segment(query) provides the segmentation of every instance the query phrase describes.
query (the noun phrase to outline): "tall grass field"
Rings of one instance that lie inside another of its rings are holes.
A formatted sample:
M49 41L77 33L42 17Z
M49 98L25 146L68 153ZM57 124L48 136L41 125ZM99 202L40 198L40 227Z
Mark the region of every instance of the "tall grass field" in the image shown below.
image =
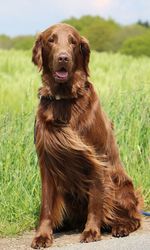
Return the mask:
M31 51L25 52L12 50L10 51L0 51L0 232L1 236L15 234L34 228L37 223L40 206L40 177L36 154L33 139L34 119L38 101L37 96L37 90L41 83L40 76L37 70L31 62ZM92 52L90 65L91 75L91 80L94 84L100 98L103 107L115 125L115 133L120 150L121 158L128 173L133 179L135 186L141 188L145 201L145 210L150 209L150 166L148 161L150 145L150 59L145 57L136 59L132 57L125 56L117 54L109 54Z

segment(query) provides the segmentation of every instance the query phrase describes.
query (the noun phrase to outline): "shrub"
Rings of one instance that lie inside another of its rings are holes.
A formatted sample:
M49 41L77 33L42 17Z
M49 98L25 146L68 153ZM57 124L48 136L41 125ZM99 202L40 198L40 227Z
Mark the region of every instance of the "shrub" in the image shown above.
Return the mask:
M144 34L136 37L127 39L123 44L122 48L120 50L121 53L129 55L138 56L144 55L149 56L150 56L150 31L149 31Z
M115 35L114 38L112 46L114 52L118 51L122 46L125 41L130 38L132 38L143 34L148 30L144 27L136 24L132 25L126 26L125 27L121 27Z
M0 48L5 49L10 49L12 46L12 41L10 37L6 35L0 35Z
M34 36L18 36L12 39L12 45L14 49L25 50L31 49L33 45L35 38Z

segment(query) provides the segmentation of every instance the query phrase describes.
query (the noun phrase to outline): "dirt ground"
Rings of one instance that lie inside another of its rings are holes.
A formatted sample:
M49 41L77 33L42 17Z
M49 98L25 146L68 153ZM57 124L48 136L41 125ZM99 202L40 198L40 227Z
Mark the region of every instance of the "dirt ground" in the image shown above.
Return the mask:
M33 237L35 233L34 231L30 231L32 232L27 232L20 236L9 238L1 238L0 241L0 250L31 250L30 245ZM54 240L53 247L49 248L51 249L72 249L73 246L77 246L75 245L80 242L79 241L80 234L76 232L69 232L67 233L58 233L54 235ZM141 228L135 232L130 235L132 236L137 236L146 235L150 240L150 218L145 218L147 217L143 218L143 224ZM110 234L103 234L102 237L102 241L108 241L113 238ZM80 244L77 244L78 247L74 247L73 249L79 249ZM92 247L87 249L90 249L96 249L91 246ZM89 244L84 244L87 246ZM87 247L84 248L86 249L88 248ZM116 241L118 240L117 238ZM150 250L150 245L149 248Z

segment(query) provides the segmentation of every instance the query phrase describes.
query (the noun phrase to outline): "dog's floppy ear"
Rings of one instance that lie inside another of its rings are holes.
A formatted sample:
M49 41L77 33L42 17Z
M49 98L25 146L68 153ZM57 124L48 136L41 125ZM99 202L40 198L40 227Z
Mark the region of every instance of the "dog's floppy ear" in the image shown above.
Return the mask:
M35 43L35 44L32 50L32 62L36 65L37 65L40 72L42 69L43 64L42 53L42 37L43 36L39 35L36 40Z
M84 68L85 71L88 77L89 74L89 69L88 67L90 55L90 48L89 43L87 39L83 37L81 37L80 48L81 53L83 58Z

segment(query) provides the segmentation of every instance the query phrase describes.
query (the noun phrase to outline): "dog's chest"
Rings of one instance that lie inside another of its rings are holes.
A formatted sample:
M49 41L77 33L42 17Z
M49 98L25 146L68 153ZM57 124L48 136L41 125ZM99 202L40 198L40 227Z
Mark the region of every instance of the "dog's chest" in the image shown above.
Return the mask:
M84 103L84 100L80 99L76 100L74 99L62 100L64 99L60 100L57 100L53 102L49 103L41 103L40 106L39 112L38 112L40 120L45 123L45 125L51 126L53 127L58 126L60 127L69 126L74 130L80 132L80 127L82 127L82 131L88 120L88 108L87 104Z
M49 103L44 103L40 104L39 115L44 123L48 123L54 126L57 125L61 126L68 125L69 125L71 120L72 116L74 116L73 108L75 104L74 103L73 101L67 100L59 100Z
M54 123L64 124L68 124L70 122L71 116L72 105L73 105L70 100L58 100L60 101L55 101L52 105L51 110Z

